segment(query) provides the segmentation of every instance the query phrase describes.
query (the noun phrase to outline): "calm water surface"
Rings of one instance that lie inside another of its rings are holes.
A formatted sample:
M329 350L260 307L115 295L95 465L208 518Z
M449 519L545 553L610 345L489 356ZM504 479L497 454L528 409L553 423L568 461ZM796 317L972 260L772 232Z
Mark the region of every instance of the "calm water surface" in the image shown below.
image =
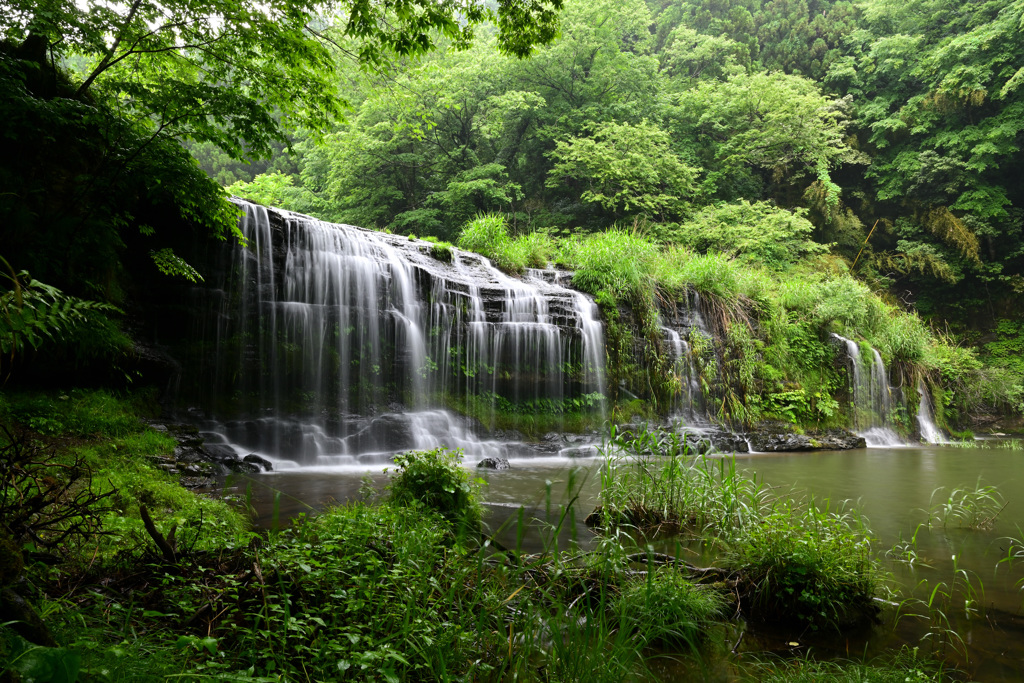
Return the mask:
M942 655L979 681L1024 681L1023 560L1013 567L1005 561L1010 537L1024 536L1024 451L923 446L836 452L737 455L737 467L748 475L783 490L793 488L834 505L846 501L866 516L886 568L892 572L893 601L900 602L915 597L940 609L949 623L939 617L929 620L911 616L929 612L908 602L899 619L894 608L883 614L883 624L862 635L824 638L798 633L799 646L839 656L879 653L905 644ZM516 521L557 517L560 507L574 498L573 523L567 525L565 534L586 547L594 537L581 521L594 507L598 496L600 459L552 459L516 460L508 471L476 470L487 483L488 520L502 543L535 550L545 543L543 525L535 523L528 534L516 533ZM380 490L387 478L381 471L300 469L251 477L229 483L255 508L260 525L270 526L336 502L358 499L367 479ZM978 484L996 486L1005 504L991 530L980 531L937 525L921 527L929 518L929 510L947 500L953 489L975 488ZM746 629L743 648L789 652L794 634L775 634ZM917 562L911 567L884 559L885 550L914 537ZM964 608L964 595L974 598L974 610L968 618ZM946 625L960 636L942 635Z

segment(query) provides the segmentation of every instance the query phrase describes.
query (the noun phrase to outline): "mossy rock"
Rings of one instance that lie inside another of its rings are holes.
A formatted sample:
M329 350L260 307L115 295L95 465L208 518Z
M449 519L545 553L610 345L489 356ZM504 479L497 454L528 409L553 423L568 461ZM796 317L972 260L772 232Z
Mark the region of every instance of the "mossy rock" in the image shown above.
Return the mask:
M23 556L19 547L6 531L0 531L0 586L6 586L11 585L17 581L21 574L24 568L24 561Z

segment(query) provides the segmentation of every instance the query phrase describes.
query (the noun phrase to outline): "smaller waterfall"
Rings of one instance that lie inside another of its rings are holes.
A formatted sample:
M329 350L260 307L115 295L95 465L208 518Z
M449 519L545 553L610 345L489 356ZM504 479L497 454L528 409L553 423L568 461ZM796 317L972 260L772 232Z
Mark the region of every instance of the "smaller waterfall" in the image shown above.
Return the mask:
M935 423L933 417L933 408L930 393L922 378L917 381L917 390L919 397L919 404L917 416L921 440L927 443L936 444L948 442L941 430Z
M883 447L903 444L903 440L898 435L891 422L891 400L892 388L888 380L888 374L880 354L877 350L872 348L870 366L866 368L859 343L833 333L834 338L845 346L852 370L851 385L853 397L852 411L855 431L864 438L868 446Z
M671 351L671 359L673 363L672 371L679 378L680 388L673 412L686 417L688 422L695 423L701 423L707 421L703 413L702 396L697 371L694 365L689 343L683 339L677 331L668 327L662 327L666 344Z

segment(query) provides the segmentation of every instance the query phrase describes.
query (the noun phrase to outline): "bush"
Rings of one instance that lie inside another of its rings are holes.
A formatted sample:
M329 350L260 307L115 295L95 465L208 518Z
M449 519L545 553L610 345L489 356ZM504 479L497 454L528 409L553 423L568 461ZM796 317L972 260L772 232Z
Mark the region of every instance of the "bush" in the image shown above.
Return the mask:
M616 605L616 611L625 628L642 638L650 645L676 646L683 645L695 645L710 622L722 613L724 602L721 596L710 589L696 585L686 579L675 569L663 568L648 574L647 580L634 583L624 589Z
M802 257L827 251L827 247L811 240L814 227L804 216L805 211L793 212L776 207L768 202L749 203L742 200L734 204L719 204L705 207L690 220L680 225L664 229L659 236L663 242L686 247L700 253L717 251L775 269L781 269Z
M450 521L460 526L472 527L478 525L482 516L482 509L477 499L478 484L460 464L462 456L461 450L450 451L443 446L429 451L415 451L397 455L393 460L399 468L388 485L389 499L394 504L408 506L421 505L437 512Z

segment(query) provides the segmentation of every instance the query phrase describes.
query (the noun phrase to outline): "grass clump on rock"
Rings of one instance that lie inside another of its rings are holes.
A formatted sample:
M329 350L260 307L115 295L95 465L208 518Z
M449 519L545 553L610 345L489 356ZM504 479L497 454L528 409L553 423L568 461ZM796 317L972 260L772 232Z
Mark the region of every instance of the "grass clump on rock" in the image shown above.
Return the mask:
M661 568L656 571L649 572L646 579L628 585L624 588L616 606L623 628L643 639L648 645L666 647L692 646L696 645L711 622L723 614L726 602L719 593L708 587L698 585L684 578L677 569Z

